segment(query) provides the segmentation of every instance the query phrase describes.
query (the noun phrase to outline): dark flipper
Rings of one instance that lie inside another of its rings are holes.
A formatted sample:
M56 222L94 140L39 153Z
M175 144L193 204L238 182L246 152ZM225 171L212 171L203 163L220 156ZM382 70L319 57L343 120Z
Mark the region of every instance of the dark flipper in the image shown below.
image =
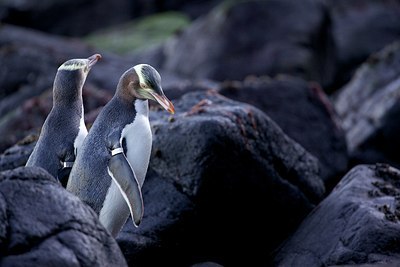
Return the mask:
M57 177L57 178L60 182L63 187L66 188L70 173L72 169L73 163L75 162L62 162L63 166L62 168L58 170Z
M56 177L65 189L72 169L75 159L74 147L72 143L68 142L70 143L65 143L63 147L58 155L60 162L60 166L57 172L57 177Z
M139 184L133 171L123 152L123 148L117 148L112 151L112 156L108 164L109 171L114 181L118 187L128 206L132 217L134 221L134 225L137 226L139 225L142 219L144 210L141 190Z

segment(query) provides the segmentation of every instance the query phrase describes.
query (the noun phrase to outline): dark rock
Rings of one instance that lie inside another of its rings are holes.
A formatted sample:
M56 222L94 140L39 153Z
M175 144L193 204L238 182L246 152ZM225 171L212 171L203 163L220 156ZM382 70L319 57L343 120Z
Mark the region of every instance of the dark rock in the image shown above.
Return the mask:
M203 261L213 261L229 266L259 266L268 251L272 251L289 234L324 195L324 185L318 175L318 165L317 160L284 134L280 128L261 111L249 105L230 100L210 91L189 93L174 103L177 112L175 116L169 117L165 111L151 112L152 129L154 136L149 178L144 184L145 215L140 228L135 229L129 222L118 237L119 243L129 263L135 266L144 266L148 262L155 266L160 265L187 266Z
M220 0L193 1L177 0L166 0L162 1L152 0L138 0L133 2L133 12L135 16L141 16L161 12L172 10L176 10L181 11L187 14L192 18L195 18L207 13L210 9L222 1Z
M348 162L347 148L344 131L341 127L341 123L329 98L316 83L307 82L299 78L282 75L274 79L266 77L249 77L242 82L234 81L219 83L207 80L195 81L182 81L165 87L165 91L170 99L176 99L188 92L214 90L223 95L234 100L250 104L262 110L276 122L288 136L292 138L318 159L320 163L321 176L328 188L334 186L347 170ZM324 142L318 142L314 140L324 140Z
M2 0L0 7L0 20L4 22L17 25L31 28L59 35L77 36L81 36L98 29L128 21L133 15L132 5L131 1L125 0L93 1L95 0L74 0L70 1L60 0L48 0L37 2L25 1Z
M223 266L214 262L200 262L202 263L198 263L191 266L192 267L223 267Z
M206 91L210 90L219 91L221 88L221 83L212 80L204 79L193 79L195 80L187 79L181 79L163 86L163 90L170 100L171 99L176 100L180 98L184 95L191 92L202 91Z
M323 195L324 190L320 178L316 174L318 170L317 161L300 146L285 135L278 126L263 113L252 106L225 98L214 91L198 92L186 94L177 104L178 114L172 118L168 118L165 112L157 113L158 117L153 122L154 142L153 146L154 156L150 165L158 173L174 179L183 186L182 190L189 195L193 196L198 194L202 173L198 173L197 178L193 177L191 165L201 167L209 160L216 160L218 153L225 146L232 151L232 155L224 155L225 161L231 156L233 161L241 153L246 157L248 153L258 155L258 157L253 156L255 161L271 160L271 163L277 161L283 161L280 171L292 169L295 179L290 181L297 185L305 194L311 203L318 202ZM186 151L190 151L190 155L184 155L180 159L176 153L180 145L187 147ZM286 157L289 156L304 158L300 162L305 164L297 166L293 160ZM180 137L179 131L185 132L185 136L190 136L189 140ZM215 153L209 153L206 148L213 148ZM259 144L263 142L269 142L274 143L269 145ZM201 162L189 159L204 158ZM186 169L178 171L180 164ZM198 138L198 142L190 140ZM312 176L306 178L305 173ZM176 137L171 136L171 131ZM172 157L173 153L177 156Z
M365 163L386 162L400 168L400 157L398 152L400 149L400 143L398 137L400 134L400 129L398 121L400 114L400 104L397 100L400 93L400 43L394 43L373 56L359 68L351 81L339 91L334 102L337 111L343 122L343 127L345 131L349 150L352 158L352 164Z
M303 222L296 232L284 245L277 254L274 266L320 266L366 264L380 263L376 266L384 266L383 262L389 266L399 266L400 262L400 204L399 200L400 192L400 171L388 165L361 165L352 169L343 179L326 199L322 202L313 211Z
M1 255L0 262L1 266L126 266L125 260L116 242L99 222L96 214L76 197L67 192L57 183L55 179L42 169L33 167L23 167L0 173L0 226L0 239Z
M280 72L302 77L308 80L315 80L323 84L332 82L335 66L335 53L332 40L329 17L323 5L313 0L298 1L288 0L270 0L268 1L241 1L225 3L211 11L207 16L196 21L177 38L166 45L166 57L165 68L170 71L186 77L197 78L207 78L216 80L235 79L242 80L249 74L274 76Z
M235 100L248 103L262 110L276 122L288 136L292 138L318 159L321 165L321 175L326 185L330 188L338 182L347 169L348 162L347 149L344 131L341 127L338 117L330 101L318 84L314 83L308 83L301 79L285 76L277 79L259 78L254 78L248 79L243 82L223 83L218 93ZM323 140L321 143L315 140Z
M386 0L382 1L370 0L323 0L327 5L332 16L333 34L336 45L340 71L337 72L336 83L340 85L350 80L356 68L369 57L369 55L378 51L392 42L400 38L400 2L396 0Z
M120 247L130 267L131 266L158 266L162 265L177 266L188 266L184 263L190 262L193 252L190 247L185 246L189 241L194 242L195 240L188 240L191 228L192 220L194 209L194 204L188 197L177 189L169 179L160 176L149 170L142 190L145 210L143 219L140 227L135 228L129 219L120 233L117 238Z
M4 151L4 153L0 155L0 171L10 170L18 167L25 166L28 159L33 150L37 140L40 134L31 134L15 145L11 147Z
M354 266L361 267L396 267L400 264L399 263L395 261L391 262L393 261L389 262L377 262L370 264L361 264L353 265L355 264L343 265L332 265L328 267L356 267Z
M89 0L73 0L69 1L61 0L46 0L35 3L31 1L24 1L2 0L0 7L0 21L11 24L30 28L57 35L72 36L83 36L95 31L125 23L137 17L162 12L173 10L184 12L192 18L198 17L206 13L221 0L194 1L174 0L165 1L158 1L152 0L148 1L110 0L101 1Z

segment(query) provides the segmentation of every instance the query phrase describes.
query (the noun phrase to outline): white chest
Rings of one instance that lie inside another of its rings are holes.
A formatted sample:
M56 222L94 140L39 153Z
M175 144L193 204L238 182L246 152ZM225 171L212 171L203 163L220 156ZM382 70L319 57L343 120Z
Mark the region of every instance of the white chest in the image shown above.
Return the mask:
M135 105L137 112L136 116L133 122L125 127L122 132L121 136L121 140L125 139L127 151L124 151L128 161L133 169L140 186L142 186L145 178L149 163L151 151L152 141L152 135L149 121L148 116L148 112L147 101L145 101L146 107Z
M74 150L76 156L77 154L77 152L82 145L84 140L88 133L86 126L84 122L83 111L83 106L82 108L82 113L80 121L79 131L77 137L75 138L74 145Z

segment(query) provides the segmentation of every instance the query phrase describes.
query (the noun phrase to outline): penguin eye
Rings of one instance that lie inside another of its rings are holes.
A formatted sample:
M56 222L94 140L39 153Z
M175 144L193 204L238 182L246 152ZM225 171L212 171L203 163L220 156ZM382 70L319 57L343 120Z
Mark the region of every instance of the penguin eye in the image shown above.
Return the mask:
M148 85L143 83L140 83L140 87L144 89L149 89Z

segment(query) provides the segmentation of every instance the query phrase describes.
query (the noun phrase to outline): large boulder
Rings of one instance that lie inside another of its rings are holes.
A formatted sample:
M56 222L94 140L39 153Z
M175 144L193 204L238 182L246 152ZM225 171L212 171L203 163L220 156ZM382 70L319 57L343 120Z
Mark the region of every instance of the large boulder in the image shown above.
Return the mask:
M340 71L337 71L336 84L340 85L349 80L356 68L372 54L382 49L383 47L400 38L400 2L396 0L387 0L383 1L371 0L320 0L326 3L330 12L332 18L333 34L336 45Z
M324 201L307 217L296 232L284 245L278 252L273 265L289 267L302 266L312 267L338 265L364 266L363 264L378 264L373 266L400 266L400 254L399 250L400 244L400 202L398 197L400 193L400 171L388 165L359 165L351 170Z
M174 101L177 114L171 118L165 111L151 112L152 129L154 134L152 155L150 161L150 171L143 187L145 206L144 220L139 228L134 228L131 222L127 223L117 239L129 263L135 266L161 265L186 266L202 261L210 261L229 266L259 266L265 259L265 255L281 243L297 226L305 216L324 196L324 185L318 174L318 161L295 142L286 136L278 126L262 112L252 106L228 99L212 91L185 94L179 101Z
M343 123L342 124L345 131L349 150L352 156L352 164L365 163L386 162L398 167L400 167L400 157L398 152L400 149L400 143L398 137L400 134L400 129L398 121L400 114L400 103L398 99L400 92L400 43L397 42L387 47L378 53L370 57L369 60L360 67L351 81L340 90L336 96L334 102L335 107Z
M323 84L331 83L335 70L335 51L332 40L329 16L322 4L317 1L311 0L298 1L292 0L269 0L267 1L238 1L226 2L214 9L205 17L198 19L177 38L166 45L166 60L164 65L166 69L184 76L195 78L208 78L216 80L235 79L242 80L249 74L274 76L280 73L286 73L302 77L308 80L315 80Z
M263 77L249 77L243 81L228 81L220 83L208 80L186 81L180 81L166 86L164 90L170 99L177 99L188 92L199 91L216 90L220 94L237 101L248 103L262 110L278 124L286 134L297 142L318 159L320 164L321 176L328 188L334 186L348 169L348 157L345 133L341 126L341 122L330 99L318 84L313 82L307 82L300 78L285 75L281 75L275 78ZM324 142L318 142L314 140L324 140Z
M288 136L292 138L318 159L320 164L321 176L328 188L330 188L335 185L347 170L348 161L347 148L345 134L341 126L341 123L329 98L318 84L304 81L303 79L286 76L274 79L264 78L249 78L242 82L229 82L222 84L219 93L225 96L235 100L248 103L262 110L276 122ZM323 142L316 142L316 140L323 140Z
M84 204L76 197L65 191L56 180L41 168L29 167L23 167L0 173L0 245L1 251L0 266L7 266L126 266L126 262L116 242L100 223L97 216L91 208Z

